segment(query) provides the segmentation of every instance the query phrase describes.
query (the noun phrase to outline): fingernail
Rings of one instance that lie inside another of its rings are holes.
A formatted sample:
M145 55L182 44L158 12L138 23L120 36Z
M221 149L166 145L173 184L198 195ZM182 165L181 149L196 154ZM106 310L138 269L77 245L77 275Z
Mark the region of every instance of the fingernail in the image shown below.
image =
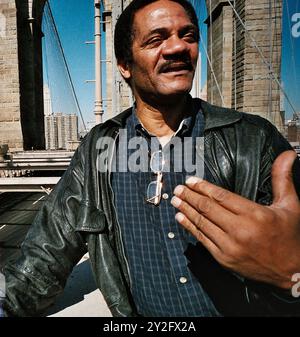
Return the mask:
M180 185L178 185L174 190L174 194L178 196L180 196L180 195L183 191L184 190L184 186Z
M190 184L192 185L200 182L204 180L200 178L195 176L190 176L192 177L188 177L186 180L186 184Z
M175 207L179 207L181 203L181 200L175 196L171 199L171 204Z
M184 215L182 213L178 213L175 215L175 219L179 222L183 221L184 219Z

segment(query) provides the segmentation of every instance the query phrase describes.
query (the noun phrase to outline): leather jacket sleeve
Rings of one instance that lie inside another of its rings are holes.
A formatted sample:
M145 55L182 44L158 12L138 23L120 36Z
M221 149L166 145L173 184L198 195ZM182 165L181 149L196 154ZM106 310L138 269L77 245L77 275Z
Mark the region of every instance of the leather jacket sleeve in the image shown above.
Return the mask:
M271 204L273 199L272 194L271 173L272 165L277 156L283 152L287 150L291 150L292 148L288 142L278 131L274 126L270 124L268 129L270 134L267 136L266 145L264 150L262 154L260 175L260 179L258 188L257 201L258 203L267 205ZM300 200L300 161L299 156L295 161L293 167L293 178L296 189L299 198Z
M300 299L292 296L291 292L274 287L249 280L245 280L247 298L253 309L254 314L261 316L300 316ZM266 140L266 144L265 149L262 154L261 165L260 180L258 188L257 201L259 204L270 205L273 199L272 193L271 174L272 165L277 156L284 151L292 149L291 145L288 142L278 131L274 126L270 124L268 130L270 132ZM300 162L299 157L295 160L293 167L293 179L298 196L300 200Z
M86 246L79 233L74 230L81 195L83 180L83 159L82 155L84 144L81 144L74 156L69 167L38 213L21 247L21 257L15 262L7 265L4 270L6 281L6 296L3 306L5 316L34 316L41 315L53 303L55 299L63 290L67 279L73 268L86 251Z

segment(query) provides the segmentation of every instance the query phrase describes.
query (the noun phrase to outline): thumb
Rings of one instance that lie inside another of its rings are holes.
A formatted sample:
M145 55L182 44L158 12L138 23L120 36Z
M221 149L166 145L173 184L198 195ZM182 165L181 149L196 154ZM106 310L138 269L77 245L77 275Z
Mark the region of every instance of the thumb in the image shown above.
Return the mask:
M297 155L295 151L290 150L282 153L277 157L273 164L272 169L272 177L273 199L273 204L285 204L290 207L294 205L294 204L299 205L299 200L294 186L292 174L292 167Z

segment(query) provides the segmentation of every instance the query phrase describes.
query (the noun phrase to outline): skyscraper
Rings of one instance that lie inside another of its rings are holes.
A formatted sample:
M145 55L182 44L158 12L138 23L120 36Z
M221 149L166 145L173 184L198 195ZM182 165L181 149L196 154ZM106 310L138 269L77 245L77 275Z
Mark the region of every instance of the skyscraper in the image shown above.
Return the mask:
M56 113L51 115L45 116L45 130L46 150L56 150L60 149L69 150L74 150L74 143L78 143L78 116L75 114L68 114Z

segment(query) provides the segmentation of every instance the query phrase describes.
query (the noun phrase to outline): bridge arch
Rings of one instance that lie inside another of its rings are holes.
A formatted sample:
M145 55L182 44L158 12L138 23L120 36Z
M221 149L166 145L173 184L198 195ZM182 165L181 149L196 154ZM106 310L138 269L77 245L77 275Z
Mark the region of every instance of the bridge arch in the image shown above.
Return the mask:
M1 56L0 71L0 144L8 144L11 151L38 149L44 149L44 127L43 104L43 85L42 62L42 35L41 25L45 0L0 0L0 7L1 28L0 41Z
M20 92L20 117L23 139L23 146L24 150L39 149L43 149L45 144L44 137L44 123L43 100L42 41L43 34L41 28L45 0L16 0L17 16L18 53Z

